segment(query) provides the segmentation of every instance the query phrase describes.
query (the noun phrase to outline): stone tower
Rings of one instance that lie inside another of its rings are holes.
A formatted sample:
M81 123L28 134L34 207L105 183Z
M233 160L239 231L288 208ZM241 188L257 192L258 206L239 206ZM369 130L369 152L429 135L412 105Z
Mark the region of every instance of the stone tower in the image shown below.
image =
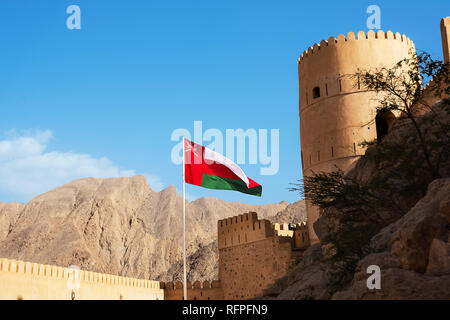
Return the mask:
M353 163L366 151L359 144L364 141L371 141L385 134L395 118L393 114L376 114L376 104L374 93L363 91L357 81L344 76L354 73L358 69L370 69L382 67L391 67L400 60L409 57L410 49L414 50L414 43L405 36L397 33L378 31L370 31L366 34L361 30L356 36L351 31L346 37L341 34L336 39L332 37L310 48L302 54L298 61L299 87L299 102L301 153L303 175L307 176L314 172L328 172L336 170L336 166L346 172L351 168ZM313 229L313 224L319 216L319 210L307 202L307 211L309 234L311 243L318 242L318 238Z
M440 24L441 34L443 52L443 56L445 64L450 62L450 16L442 19Z

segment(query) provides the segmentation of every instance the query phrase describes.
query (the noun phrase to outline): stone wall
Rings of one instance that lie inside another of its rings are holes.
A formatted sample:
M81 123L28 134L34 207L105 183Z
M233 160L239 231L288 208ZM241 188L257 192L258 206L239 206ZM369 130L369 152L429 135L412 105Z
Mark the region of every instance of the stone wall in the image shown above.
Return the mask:
M273 224L267 220L258 220L256 212L245 213L245 214L218 221L219 267L219 277L225 299L247 299L262 296L264 290L271 285L279 278L285 275L294 257L293 250L298 249L303 249L309 246L309 241L306 224L291 225L291 230L288 224Z
M274 223L273 226L275 233L275 235L288 237L292 238L292 250L296 250L300 249L302 250L306 249L310 245L308 228L306 222L291 225L291 229L288 223L278 224L280 223Z
M244 244L226 248L220 249L219 275L223 288L225 299L247 299L261 296L265 289L286 273L291 259L291 239L288 237L282 237L274 236L266 239Z
M130 278L80 270L13 260L4 259L0 259L0 300L101 300L118 300L122 299L145 300L164 300L164 292L160 287L159 282L147 280Z
M267 220L259 220L255 211L218 221L219 267L219 281L187 283L187 300L211 300L234 299L241 300L262 296L264 290L274 283L277 279L285 275L293 259L309 246L308 230L305 223L295 224L273 224ZM129 278L54 266L4 259L0 259L0 299L50 299L55 300L70 299L81 300L102 299L106 300L123 299L148 299L183 300L183 282L161 282Z

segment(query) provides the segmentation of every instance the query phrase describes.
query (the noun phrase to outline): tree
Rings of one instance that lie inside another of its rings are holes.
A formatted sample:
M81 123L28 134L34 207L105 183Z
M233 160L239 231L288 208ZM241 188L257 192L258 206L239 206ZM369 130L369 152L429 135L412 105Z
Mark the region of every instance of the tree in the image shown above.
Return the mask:
M378 68L373 71L369 70L357 70L357 72L348 76L354 80L355 86L360 85L366 90L375 92L382 95L378 100L379 104L377 108L377 113L381 112L392 111L406 118L413 124L430 173L435 178L439 178L439 174L437 168L432 164L429 147L425 140L424 134L417 122L417 117L426 112L432 111L432 107L426 99L430 94L436 97L450 96L449 64L445 64L441 61L432 59L430 54L423 52L417 55L415 51L410 51L410 57L403 59L393 66L389 68ZM424 81L429 81L429 86L425 89L422 85Z

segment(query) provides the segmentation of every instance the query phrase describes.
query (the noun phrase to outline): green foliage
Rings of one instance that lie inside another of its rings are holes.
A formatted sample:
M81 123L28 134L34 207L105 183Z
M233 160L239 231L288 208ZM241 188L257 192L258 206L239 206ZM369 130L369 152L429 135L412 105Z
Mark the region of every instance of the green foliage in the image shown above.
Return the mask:
M440 178L438 167L437 169L431 161L431 151L425 139L425 136L417 122L417 115L432 110L428 102L425 89L422 85L423 82L432 79L429 83L426 90L436 97L441 97L450 94L449 65L437 60L432 59L430 55L424 52L418 55L414 51L410 51L410 57L402 60L390 68L378 68L374 70L359 70L354 74L347 76L354 80L354 86L362 85L365 90L375 92L379 95L377 113L392 112L408 119L415 129L419 144L424 156L424 160L431 175L435 178Z
M328 278L328 288L331 293L335 292L343 286L341 285L348 283L352 280L355 269L359 260L369 252L369 246L372 233L370 227L367 223L360 223L356 218L354 224L350 221L356 217L348 218L347 216L346 222L342 223L336 231L331 233L329 240L334 246L335 253L326 259L327 267L326 274Z
M338 290L342 285L351 281L355 269L358 261L370 251L370 239L378 230L384 220L377 213L381 206L389 209L396 207L391 198L383 198L375 193L376 189L373 185L364 183L344 175L343 171L339 170L329 173L318 173L305 178L302 189L306 197L316 206L322 209L330 221L332 221L327 241L332 244L332 252L326 260L327 266L326 271L328 278L328 287L331 292Z

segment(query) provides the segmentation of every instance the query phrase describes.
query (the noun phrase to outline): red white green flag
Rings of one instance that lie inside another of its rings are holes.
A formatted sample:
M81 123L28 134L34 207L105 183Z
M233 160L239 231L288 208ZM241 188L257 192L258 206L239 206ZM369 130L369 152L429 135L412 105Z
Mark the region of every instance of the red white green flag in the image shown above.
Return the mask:
M231 160L216 152L186 139L184 139L185 171L185 182L191 184L211 189L233 190L252 195L261 196L262 192L262 186L246 176L242 169Z

